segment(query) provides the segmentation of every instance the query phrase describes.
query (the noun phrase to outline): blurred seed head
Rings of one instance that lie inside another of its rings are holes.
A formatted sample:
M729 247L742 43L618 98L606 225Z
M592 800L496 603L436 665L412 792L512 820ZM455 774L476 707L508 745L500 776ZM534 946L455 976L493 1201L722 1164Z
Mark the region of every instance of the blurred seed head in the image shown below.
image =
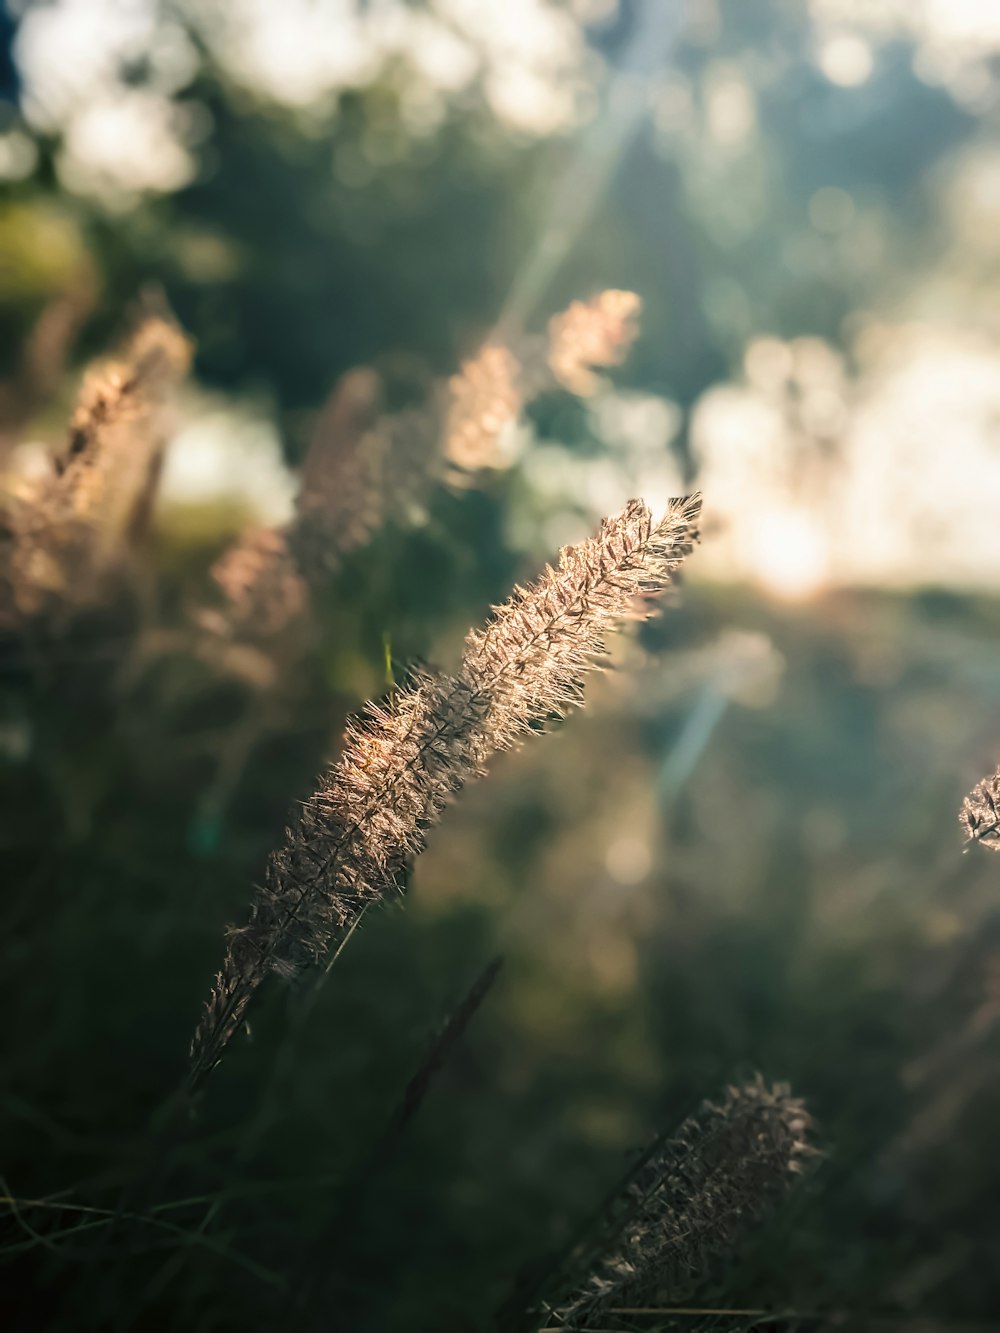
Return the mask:
M969 842L976 842L995 851L1000 851L1000 770L982 779L964 799L958 816Z

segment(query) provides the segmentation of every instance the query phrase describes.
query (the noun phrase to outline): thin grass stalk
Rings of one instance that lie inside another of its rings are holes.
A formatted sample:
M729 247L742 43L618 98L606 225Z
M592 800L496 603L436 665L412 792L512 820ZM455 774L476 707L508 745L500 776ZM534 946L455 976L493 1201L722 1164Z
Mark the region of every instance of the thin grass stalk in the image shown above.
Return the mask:
M408 1126L419 1112L438 1075L444 1069L497 980L503 965L503 956L496 956L479 972L469 988L445 1019L420 1064L408 1082L397 1105L362 1163L342 1187L336 1210L319 1237L309 1248L301 1268L299 1279L290 1286L290 1308L300 1311L324 1304L325 1262L328 1255L337 1252L338 1239L361 1203L373 1180L398 1151Z

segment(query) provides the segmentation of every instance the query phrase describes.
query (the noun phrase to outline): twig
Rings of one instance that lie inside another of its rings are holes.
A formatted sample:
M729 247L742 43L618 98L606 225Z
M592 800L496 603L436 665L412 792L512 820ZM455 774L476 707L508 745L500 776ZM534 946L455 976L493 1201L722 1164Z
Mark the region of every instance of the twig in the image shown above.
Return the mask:
M300 1311L324 1300L323 1285L327 1275L323 1270L324 1257L337 1252L337 1241L347 1220L354 1213L371 1181L386 1165L396 1153L407 1128L419 1111L436 1077L444 1067L497 979L503 963L503 956L496 956L483 968L458 1004L447 1017L417 1069L408 1082L397 1105L364 1161L344 1186L335 1214L306 1254L299 1282L293 1282L289 1288L293 1308Z

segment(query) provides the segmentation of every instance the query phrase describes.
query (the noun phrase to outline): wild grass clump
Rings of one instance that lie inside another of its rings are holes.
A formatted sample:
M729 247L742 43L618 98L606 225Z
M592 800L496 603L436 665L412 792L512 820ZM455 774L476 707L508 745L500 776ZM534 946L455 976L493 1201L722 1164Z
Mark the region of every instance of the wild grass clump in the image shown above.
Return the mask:
M386 1164L493 986L500 962L491 962L443 1026L373 1145L345 1155L324 1182L312 1239L296 1221L286 1253L264 1266L223 1241L226 1184L202 1199L196 1152L185 1154L206 1101L192 1096L226 1052L271 973L289 982L333 959L369 909L403 894L412 864L450 803L495 760L582 704L588 675L603 665L610 632L651 615L699 539L700 495L671 499L660 516L636 498L503 603L466 638L462 657L450 671L421 669L347 725L338 757L299 809L269 859L244 924L230 928L225 954L191 1044L188 1078L164 1096L116 1173L95 1177L83 1203L8 1195L12 1210L79 1209L86 1223L66 1222L67 1233L100 1228L99 1238L72 1251L80 1260L101 1261L119 1246L130 1261L154 1254L157 1227L189 1235L159 1215L208 1201L198 1240L264 1277L279 1306L307 1327L327 1327L327 1305L350 1287L353 1272L329 1272L328 1249L341 1247ZM181 699L198 667L251 686L252 705L221 727L213 801L218 809L262 727L280 728L294 712L257 707L267 692L280 701L302 641L289 628L309 625L323 590L387 519L420 509L437 486L464 490L507 465L506 443L527 403L550 391L586 396L597 390L602 370L620 363L637 333L638 297L610 290L554 316L543 333L489 341L450 378L432 382L420 402L391 410L375 373L357 368L341 378L319 416L301 471L299 496L287 524L247 531L180 589L164 590L154 561L139 562L172 420L171 404L190 363L191 347L171 319L157 315L140 323L119 361L86 375L65 448L42 478L7 500L3 512L4 630L33 646L27 673L79 625L115 606L115 648L128 670L83 674L71 656L63 676L80 689L79 716L98 698L98 728L108 730L157 649L183 660ZM542 1292L517 1305L518 1328L610 1326L698 1283L783 1196L810 1155L810 1117L784 1085L768 1086L759 1078L708 1104L645 1156ZM283 1114L280 1080L297 1057L290 1039L275 1062L261 1123L245 1126L247 1143ZM40 1245L67 1262L59 1226L13 1244ZM152 673L142 684L144 707L170 715ZM145 1283L136 1308L169 1276L171 1260ZM198 701L207 713L239 691L211 691ZM157 1199L173 1178L181 1199ZM385 987L386 969L366 981Z
M230 637L274 638L303 613L310 594L330 580L350 554L364 548L388 517L405 517L423 510L436 485L466 488L510 463L502 443L527 406L545 393L562 390L582 398L593 394L600 385L599 371L620 364L637 335L641 302L634 293L609 289L588 302L578 301L550 320L546 332L486 343L449 378L431 382L420 401L392 411L385 406L385 385L371 368L355 368L339 378L317 418L300 472L300 488L293 517L285 525L243 533L219 558L212 570L217 599L199 614L203 626Z

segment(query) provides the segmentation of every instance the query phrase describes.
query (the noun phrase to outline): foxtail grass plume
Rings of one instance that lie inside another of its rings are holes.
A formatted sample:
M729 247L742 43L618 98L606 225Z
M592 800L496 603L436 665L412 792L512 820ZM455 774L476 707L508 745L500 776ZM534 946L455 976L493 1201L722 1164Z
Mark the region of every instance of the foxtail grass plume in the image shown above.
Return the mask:
M562 551L558 562L529 587L518 588L482 629L470 632L457 674L419 674L384 705L370 705L365 716L349 725L341 756L310 797L270 860L247 925L230 931L229 947L192 1045L193 1077L198 1080L216 1063L235 1032L254 993L270 971L288 977L326 957L334 941L343 939L368 905L400 892L409 863L423 849L427 831L466 782L482 774L489 759L581 701L583 679L605 653L605 634L617 624L648 611L649 599L666 587L695 542L700 497L673 500L658 523L642 501L632 501L620 515L603 521L595 537Z
M166 410L172 392L190 365L190 345L171 320L151 316L138 325L121 360L87 372L70 425L67 446L48 474L11 500L7 514L10 583L19 614L31 616L56 607L71 608L86 605L100 595L104 576L119 566L129 547L143 534L150 515L169 426Z
M575 302L564 312L553 317L549 325L549 365L554 378L568 391L579 396L588 396L594 392L599 382L594 370L621 364L638 333L638 320L641 309L641 300L634 292L611 289L601 293L590 302Z
M314 428L301 472L301 485L294 518L288 530L288 545L308 584L327 578L347 553L363 545L382 518L385 473L392 465L379 424L382 387L378 376L370 369L356 368L342 375L327 399Z
M460 475L473 475L481 469L501 466L498 443L505 429L517 419L528 396L524 384L525 363L507 346L488 344L475 356L464 363L458 373L449 381L445 428L445 448L449 464Z
M959 815L959 819L969 841L978 843L995 851L1000 851L1000 769L993 774L982 779L964 799Z
M486 469L503 468L508 462L500 446L503 433L517 419L525 406L542 394L559 388L582 398L593 394L601 382L597 371L622 363L638 333L641 301L635 293L611 289L586 302L577 301L550 320L545 334L524 336L511 347L488 343L449 380L445 424L445 451L453 482Z
M202 628L222 637L264 641L276 639L307 610L310 584L321 582L336 568L345 554L363 544L380 516L383 458L371 435L378 417L379 383L373 372L361 368L346 372L333 388L317 420L302 468L300 490L293 519L283 526L250 528L220 555L210 571L217 598L196 612Z
M759 1223L786 1194L815 1150L809 1143L811 1120L804 1106L783 1083L769 1087L759 1077L744 1086L730 1087L720 1103L707 1102L668 1139L651 1153L616 1198L602 1224L599 1255L583 1283L544 1322L563 1328L607 1327L617 1311L677 1300L710 1272L716 1261L730 1254L755 1223Z
M303 614L308 604L307 587L291 554L285 534L278 528L257 528L249 531L223 552L212 567L212 578L223 599L224 613L214 607L202 609L198 618L204 628L230 636L270 639L282 633L291 622Z

